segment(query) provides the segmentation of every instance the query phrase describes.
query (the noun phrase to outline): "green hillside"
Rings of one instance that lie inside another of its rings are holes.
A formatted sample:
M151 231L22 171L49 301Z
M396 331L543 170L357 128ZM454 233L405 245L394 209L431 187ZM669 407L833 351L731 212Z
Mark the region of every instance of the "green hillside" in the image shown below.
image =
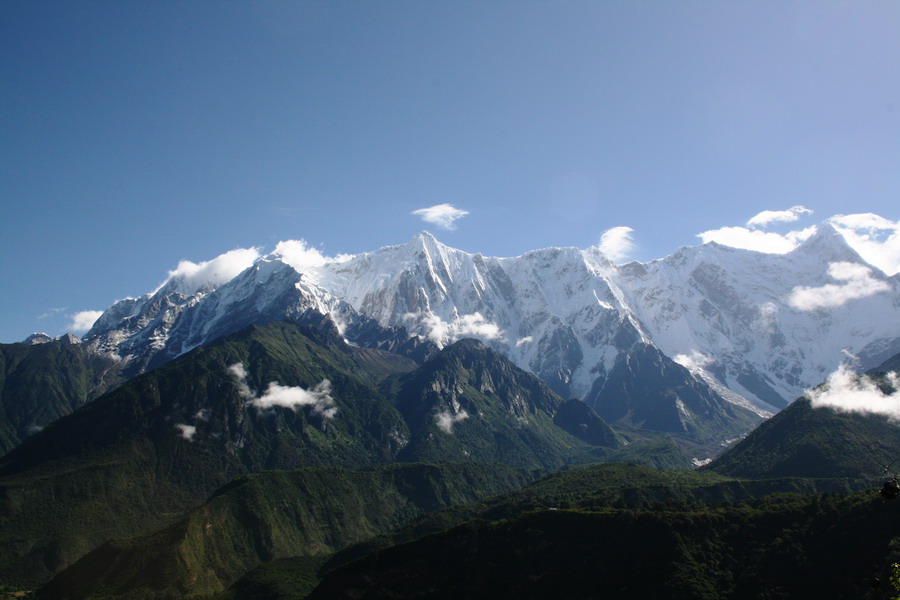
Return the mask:
M162 530L134 538L106 543L79 560L39 591L38 598L69 599L111 596L118 598L171 598L222 591L256 566L286 557L313 557L330 554L353 543L381 534L421 514L523 486L530 479L526 473L500 465L460 464L401 464L355 471L332 468L317 468L286 472L269 472L242 477L217 491L206 503Z
M129 537L167 525L203 502L215 489L241 476L265 470L326 466L353 469L394 462L445 461L499 462L527 468L558 467L592 447L554 424L553 413L562 403L544 384L478 343L461 342L445 350L419 368L406 359L375 350L363 350L346 345L331 326L309 327L283 322L249 328L138 377L35 434L0 461L0 581L43 582L107 539ZM439 414L457 406L471 415L445 430L440 427ZM278 405L278 399L295 399L303 405Z
M830 408L814 408L807 398L800 398L754 430L745 438L716 459L708 468L722 474L740 477L876 477L883 475L886 466L895 463L900 457L900 427L883 415L854 412L838 412ZM895 392L883 374L887 371L895 371L900 365L900 356L896 356L866 376L871 378L887 393Z
M85 404L120 382L117 364L110 358L91 355L79 345L63 339L33 345L24 343L0 344L0 457L26 438L62 416Z

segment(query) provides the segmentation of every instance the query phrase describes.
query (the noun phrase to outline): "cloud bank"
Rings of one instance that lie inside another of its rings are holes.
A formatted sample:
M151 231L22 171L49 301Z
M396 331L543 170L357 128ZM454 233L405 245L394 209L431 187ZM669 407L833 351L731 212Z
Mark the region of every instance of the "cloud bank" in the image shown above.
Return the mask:
M787 303L798 310L809 311L825 308L832 308L841 306L851 301L867 297L883 291L888 291L892 288L888 283L873 278L871 269L861 264L845 262L835 262L829 264L828 275L843 284L829 284L819 287L795 287L787 299Z
M240 396L248 399L245 405L259 408L263 410L268 410L278 406L295 410L299 407L310 406L313 414L327 420L333 418L339 410L332 396L331 383L328 379L324 379L311 390L307 390L299 386L283 386L274 381L270 382L266 391L258 396L251 391L246 381L247 373L244 367L240 362L229 366L229 371L236 379Z
M93 325L103 313L103 311L91 310L82 311L69 315L71 320L67 327L68 330L77 333L83 333L89 331Z
M892 421L900 423L900 378L897 373L888 373L887 382L891 389L887 393L868 377L855 374L846 364L842 364L838 370L831 375L823 386L805 393L813 407L827 407L842 412L851 412L884 415Z
M451 322L446 322L439 315L420 313L407 313L403 318L411 323L414 329L424 333L425 337L441 347L463 338L470 337L486 340L501 340L505 337L503 330L497 325L489 321L479 312L457 317Z
M469 417L468 413L464 410L460 410L460 412L453 414L446 410L435 414L435 422L438 428L445 433L453 435L453 426Z
M468 211L456 208L450 204L444 203L425 208L414 210L411 214L418 216L426 222L447 230L452 230L456 227L455 222L459 219L469 214Z
M625 226L619 226L608 229L602 233L599 244L599 250L613 262L618 263L626 261L631 255L635 246L632 239L633 228Z

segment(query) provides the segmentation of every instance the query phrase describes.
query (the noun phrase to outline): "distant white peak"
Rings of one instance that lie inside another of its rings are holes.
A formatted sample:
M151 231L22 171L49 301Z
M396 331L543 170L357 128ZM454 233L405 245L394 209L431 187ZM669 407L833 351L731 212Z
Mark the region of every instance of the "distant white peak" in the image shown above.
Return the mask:
M791 254L795 256L810 256L824 262L866 262L857 251L850 246L844 236L830 224L826 222L819 227L816 233L799 245Z
M416 251L423 250L432 256L441 255L445 255L449 252L461 252L463 251L449 247L438 240L434 235L427 231L421 231L406 245Z
M53 338L47 334L42 332L35 332L28 336L23 342L24 343L32 345L37 345L47 343L53 341Z

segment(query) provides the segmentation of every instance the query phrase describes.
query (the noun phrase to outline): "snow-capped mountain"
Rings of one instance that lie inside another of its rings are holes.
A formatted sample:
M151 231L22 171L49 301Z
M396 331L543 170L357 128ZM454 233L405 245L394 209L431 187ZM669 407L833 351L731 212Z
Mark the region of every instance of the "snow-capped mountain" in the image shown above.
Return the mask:
M582 398L603 414L603 405L621 393L620 374L639 364L657 364L705 389L699 396L723 399L766 416L821 382L850 354L859 357L863 369L900 350L900 277L888 277L868 264L827 224L797 249L784 255L758 253L713 244L682 248L671 256L647 263L612 264L598 249L548 248L509 258L486 257L447 247L425 232L405 244L298 267L278 252L266 256L226 283L193 289L175 277L146 297L119 301L106 311L83 339L99 351L116 353L139 370L165 362L197 346L250 324L280 319L304 320L328 315L350 343L394 348L415 342L423 353L465 337L476 337L548 382L561 396ZM674 397L682 422L686 423L711 409Z

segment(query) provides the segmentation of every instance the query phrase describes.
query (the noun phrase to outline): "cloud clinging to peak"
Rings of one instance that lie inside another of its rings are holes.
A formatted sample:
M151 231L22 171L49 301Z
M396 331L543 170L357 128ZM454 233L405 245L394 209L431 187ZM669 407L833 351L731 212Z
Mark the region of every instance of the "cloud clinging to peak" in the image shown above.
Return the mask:
M187 260L181 260L176 268L168 273L168 278L163 285L171 282L176 282L180 291L187 294L195 293L208 286L215 287L229 281L261 257L258 248L248 248L246 249L235 249L220 255L210 260L197 263Z
M103 313L103 311L93 310L85 310L69 315L71 320L67 327L68 330L77 333L83 333L89 331L93 325Z
M467 210L459 209L448 203L442 203L430 207L414 210L411 214L418 216L424 221L444 229L451 230L456 228L455 222L461 218L469 214Z
M629 258L635 247L631 237L633 230L631 227L623 226L618 226L606 230L602 233L599 244L599 250L610 260L615 263L624 262Z
M284 262L290 265L299 272L302 272L319 267L325 264L329 259L315 248L310 246L303 240L286 240L278 243L274 249L273 253L281 257Z

